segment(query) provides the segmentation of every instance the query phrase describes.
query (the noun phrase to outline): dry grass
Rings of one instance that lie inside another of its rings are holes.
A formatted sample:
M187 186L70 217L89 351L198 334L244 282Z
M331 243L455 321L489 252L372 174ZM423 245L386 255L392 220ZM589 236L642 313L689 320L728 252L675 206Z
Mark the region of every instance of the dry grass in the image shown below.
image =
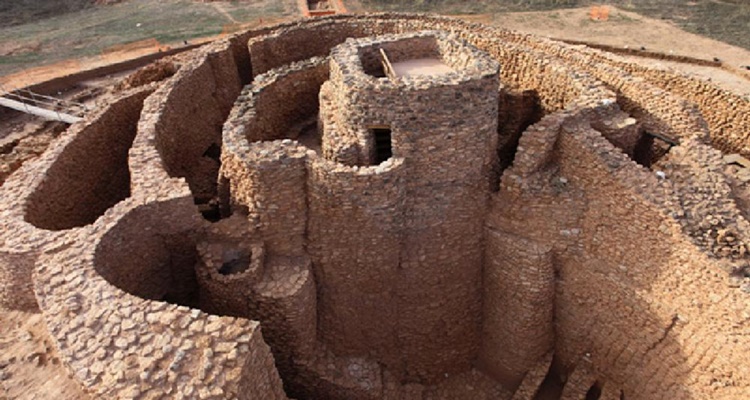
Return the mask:
M695 0L691 1L679 0L617 0L603 1L581 0L477 0L473 1L453 0L423 0L411 1L389 0L360 0L365 8L374 10L391 11L435 12L449 14L488 14L506 12L533 11L542 11L563 8L572 8L604 3L614 5L621 9L638 13L647 17L671 21L687 31L699 34L750 50L750 2L746 0Z
M112 46L153 38L162 43L170 43L218 34L222 32L224 26L234 23L213 4L172 0L132 0L109 6L90 6L71 12L23 24L0 27L0 76L30 67L53 63L60 60L93 56ZM220 5L234 20L243 22L257 21L261 18L281 17L294 14L296 10L295 0L255 0L250 2L224 2ZM18 1L15 10L18 19L23 17L23 3L32 8L34 1Z
M155 37L162 43L170 43L218 34L235 20L243 22L297 16L296 0L262 0L223 2L212 4L183 0L127 0L112 6L91 6L92 0L26 0L0 1L0 77L27 68L54 63L61 60L94 56L113 46ZM743 0L611 0L607 2L627 11L633 11L647 17L671 21L685 30L749 49L750 41L750 2ZM412 1L390 0L359 0L365 10L429 12L448 14L468 14L501 15L509 12L563 9L603 3L590 0L418 0ZM220 4L226 14L217 9L216 4ZM554 25L554 14L547 21Z

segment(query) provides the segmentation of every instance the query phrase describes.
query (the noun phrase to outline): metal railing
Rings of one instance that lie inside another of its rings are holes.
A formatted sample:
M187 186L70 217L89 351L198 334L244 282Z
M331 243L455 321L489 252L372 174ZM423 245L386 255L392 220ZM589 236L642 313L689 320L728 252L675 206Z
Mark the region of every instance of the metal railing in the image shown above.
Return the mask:
M81 120L87 111L89 111L85 104L53 97L33 92L27 89L17 88L8 88L0 83L0 105L22 112L33 115L49 120L54 120L72 124Z

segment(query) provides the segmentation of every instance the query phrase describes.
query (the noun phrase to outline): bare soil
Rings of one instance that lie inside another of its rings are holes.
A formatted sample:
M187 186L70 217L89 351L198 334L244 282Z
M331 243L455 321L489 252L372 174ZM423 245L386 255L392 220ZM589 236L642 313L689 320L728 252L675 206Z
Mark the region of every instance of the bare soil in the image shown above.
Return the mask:
M64 400L86 400L90 398L80 387L61 362L46 330L41 314L35 314L19 312L3 311L0 315L0 381L0 400L10 399L25 400L45 400L49 399Z
M680 55L709 60L717 58L727 65L738 68L744 65L750 65L750 51L712 39L684 31L675 24L669 21L649 18L630 12L611 7L610 17L608 21L592 21L589 14L590 7L540 12L524 12L457 16L469 20L555 39L592 42L617 47L636 49L644 48L650 51L674 55ZM723 88L741 94L750 95L750 80L741 75L733 74L720 68L708 67L700 67L688 64L662 61L637 57L627 57L632 61L662 68L669 68L713 82Z

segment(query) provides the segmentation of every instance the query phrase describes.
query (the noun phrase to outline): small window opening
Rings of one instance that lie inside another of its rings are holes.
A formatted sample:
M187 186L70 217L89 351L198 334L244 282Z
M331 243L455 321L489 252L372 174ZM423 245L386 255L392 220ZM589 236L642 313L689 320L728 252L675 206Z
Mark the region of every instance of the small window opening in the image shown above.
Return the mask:
M240 250L226 250L223 255L223 263L218 272L222 275L228 275L239 274L249 269L251 254L248 252Z
M588 400L599 400L601 396L602 390L602 389L601 385L597 382L590 388L586 395L585 399Z
M220 163L221 161L221 147L216 143L212 143L206 150L203 155L203 157L206 157Z
M374 158L375 164L379 164L387 160L392 157L392 132L390 128L373 128L371 131L374 138L375 156Z
M645 131L636 145L632 159L639 164L647 168L651 168L655 164L665 155L666 155L673 146L677 145L677 142L670 138L661 135Z
M377 62L370 65L364 66L364 72L367 74L376 78L386 78L386 72L384 67L382 63Z

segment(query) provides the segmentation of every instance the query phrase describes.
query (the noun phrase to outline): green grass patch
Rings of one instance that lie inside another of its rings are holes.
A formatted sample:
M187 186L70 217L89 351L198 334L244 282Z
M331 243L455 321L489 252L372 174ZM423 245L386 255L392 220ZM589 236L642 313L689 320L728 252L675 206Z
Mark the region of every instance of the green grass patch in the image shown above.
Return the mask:
M130 0L116 5L87 7L76 11L24 24L0 27L0 46L11 43L16 46L28 45L34 55L14 52L12 56L3 56L0 65L0 76L23 69L68 59L96 55L113 46L154 38L165 44L218 34L222 32L225 25L234 24L212 4L185 0L158 1L152 0ZM222 7L238 22L255 21L260 18L281 17L286 16L287 10L296 10L293 5L294 0L259 0L252 2L242 2L222 3Z

